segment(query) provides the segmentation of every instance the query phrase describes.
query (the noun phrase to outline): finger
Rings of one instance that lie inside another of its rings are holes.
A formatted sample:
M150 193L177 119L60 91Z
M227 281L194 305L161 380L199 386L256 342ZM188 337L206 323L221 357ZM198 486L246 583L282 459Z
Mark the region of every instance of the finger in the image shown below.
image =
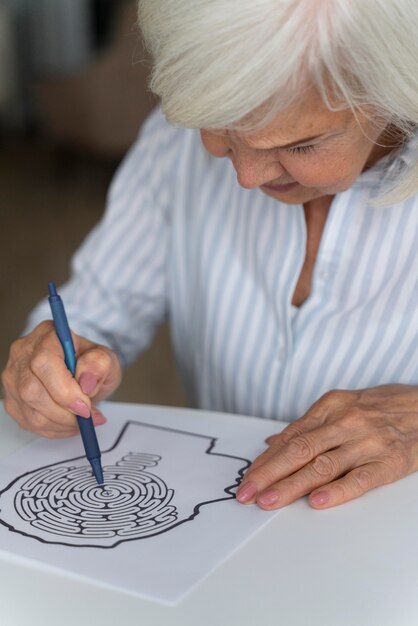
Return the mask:
M346 473L354 467L363 462L366 455L357 448L348 445L341 446L337 449L326 452L319 455L301 469L290 476L268 487L268 489L258 495L256 502L262 509L271 510L282 507L311 492L319 487L327 484Z
M75 426L72 428L67 428L64 426L48 423L44 429L37 427L36 434L41 436L49 438L63 438L67 437L80 436L80 431L76 420ZM96 409L92 409L92 414L91 418L96 428L97 427L103 425L107 421L104 415L100 411Z
M36 430L36 434L44 437L51 438L57 438L70 437L80 435L80 431L77 422L73 428L67 428L64 426L53 424L47 423L44 429L38 427ZM95 426L96 427L105 424L107 420L100 410L96 409L92 409L92 414L91 418Z
M76 377L83 392L88 396L97 402L109 396L117 387L120 383L122 375L122 369L118 358L114 352L104 346L94 346L83 353L78 360L76 371ZM83 345L82 337L79 345Z
M106 417L103 414L100 410L95 407L92 407L92 416L93 422L95 426L99 426L105 424L107 421Z
M9 406L9 411L12 416L17 415L16 420L20 427L37 435L50 438L65 437L79 435L80 432L76 418L69 412L70 421L66 422L55 420L51 420L37 410L31 408L26 405L18 409L13 406L13 400ZM92 408L92 419L95 426L99 426L107 422L105 417L99 409Z
M253 461L247 471L248 472L252 471L269 460L273 457L279 452L284 449L293 436L298 436L311 431L295 430L293 435L289 434L288 436L282 438L280 433L273 435L269 437L265 440L269 447L264 451L257 457Z
M51 439L66 438L73 437L79 435L79 430L77 427L76 429L66 430L62 429L58 430L49 429L40 431L35 434L39 435L39 436Z
M84 394L68 369L65 363L61 346L51 338L47 345L44 344L35 351L30 362L30 371L41 383L56 405L66 409L77 415L84 417L89 417L91 404L89 396ZM32 408L39 408L39 402L45 400L37 397L35 392L37 388L30 377L26 377L25 382L21 382L21 386L27 384L27 389L23 386L21 393Z
M243 476L243 481L249 479L253 472L253 471L262 466L267 462L274 458L284 448L286 444L274 444L270 446L263 452L257 457L253 461Z
M311 431L323 425L324 421L323 417L317 413L308 411L307 413L295 421L289 424L280 432L270 436L265 440L268 445L275 445L286 444L294 437Z
M252 471L273 457L282 449L287 445L292 438L306 433L311 431L318 427L319 419L309 420L303 417L285 427L282 431L266 438L265 441L269 446L265 451L255 458L247 472Z
M6 411L17 423L21 428L28 430L26 423L26 419L22 410L19 404L12 395L9 393L5 395L3 402Z
M399 477L391 469L389 465L380 461L376 461L359 466L352 470L343 477L317 490L313 491L309 498L309 502L313 508L321 509L336 506L354 499L362 495L373 488L392 482Z
M35 434L42 437L50 439L60 439L65 438L76 437L79 433L79 428L69 429L64 429L46 428L46 429L38 431Z
M72 406L67 410L58 404L51 396L49 392L38 378L29 372L21 383L20 389L19 402L23 414L30 415L42 415L44 419L64 428L71 429L75 427L76 423L75 414L82 414L83 417L87 417L84 407L84 402L79 406L78 401L73 402ZM77 411L80 407L81 411ZM90 414L90 409L87 413Z
M245 503L254 502L257 494L259 494L270 486L299 470L319 455L344 443L344 435L340 429L332 423L316 429L310 432L295 436L279 451L273 450L273 454L267 451L265 462L255 467L251 466L245 475L236 495L238 501Z
M35 410L25 405L20 411L19 417L16 421L18 422L20 427L39 436L44 436L49 438L54 437L65 437L75 435L79 430L74 416L71 425L51 421L42 414Z

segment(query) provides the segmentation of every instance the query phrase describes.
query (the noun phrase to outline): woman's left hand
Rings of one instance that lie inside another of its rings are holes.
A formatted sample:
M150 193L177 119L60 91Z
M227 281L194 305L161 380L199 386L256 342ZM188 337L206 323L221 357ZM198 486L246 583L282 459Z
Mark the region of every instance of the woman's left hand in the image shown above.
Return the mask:
M341 504L357 497L375 487L392 482L418 469L418 387L398 384L394 384L353 391L330 391L320 398L304 416L289 425L281 433L269 437L266 441L269 447L253 463L247 471L237 492L237 500L244 504L257 503L262 509L271 510L284 506L309 493L309 503L315 508L326 508Z

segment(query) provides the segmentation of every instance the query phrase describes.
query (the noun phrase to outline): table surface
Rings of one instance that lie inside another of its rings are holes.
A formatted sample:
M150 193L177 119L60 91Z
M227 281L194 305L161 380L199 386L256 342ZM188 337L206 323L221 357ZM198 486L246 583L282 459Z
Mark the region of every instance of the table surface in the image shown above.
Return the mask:
M105 590L91 583L77 581L62 575L0 560L0 626L75 626L129 626L146 624L150 626L234 626L385 626L416 626L418 622L418 474L414 474L394 484L377 489L348 504L325 511L313 511L303 499L287 507L201 583L176 607L165 606L115 591ZM34 437L19 429L0 406L0 459L26 444Z

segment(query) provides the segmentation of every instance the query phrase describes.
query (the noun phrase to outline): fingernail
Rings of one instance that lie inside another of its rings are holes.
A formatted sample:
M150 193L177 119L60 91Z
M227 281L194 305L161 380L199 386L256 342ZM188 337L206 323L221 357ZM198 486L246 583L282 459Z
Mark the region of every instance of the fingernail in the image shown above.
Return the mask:
M101 411L95 409L92 413L92 415L93 421L95 425L101 425L107 422L107 420L105 416L101 413Z
M241 485L238 489L236 493L236 499L241 503L246 503L253 499L256 495L257 491L257 486L252 482L248 482Z
M86 404L83 401L79 400L75 400L69 407L70 410L77 415L86 418L90 417L90 410Z
M259 496L257 500L257 504L259 504L263 506L269 506L274 504L278 501L280 496L278 492L274 490L272 490L264 493L260 496Z
M83 372L80 377L78 382L82 390L86 395L90 395L95 389L97 385L98 381L96 377L92 374L88 372Z
M329 494L326 492L320 491L311 496L310 500L312 504L319 506L328 503L329 499Z

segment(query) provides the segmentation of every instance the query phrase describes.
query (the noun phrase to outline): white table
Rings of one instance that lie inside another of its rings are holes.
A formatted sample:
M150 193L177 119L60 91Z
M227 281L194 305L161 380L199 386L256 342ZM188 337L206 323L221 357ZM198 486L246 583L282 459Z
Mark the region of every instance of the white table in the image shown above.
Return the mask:
M0 561L0 626L131 626L135 625L162 626L412 626L418 625L418 473L396 483L376 490L351 503L326 511L313 511L304 499L286 508L261 531L206 579L178 606L168 607L117 592L104 590L92 584L79 582L63 576ZM33 437L17 427L0 406L0 459L28 442Z

